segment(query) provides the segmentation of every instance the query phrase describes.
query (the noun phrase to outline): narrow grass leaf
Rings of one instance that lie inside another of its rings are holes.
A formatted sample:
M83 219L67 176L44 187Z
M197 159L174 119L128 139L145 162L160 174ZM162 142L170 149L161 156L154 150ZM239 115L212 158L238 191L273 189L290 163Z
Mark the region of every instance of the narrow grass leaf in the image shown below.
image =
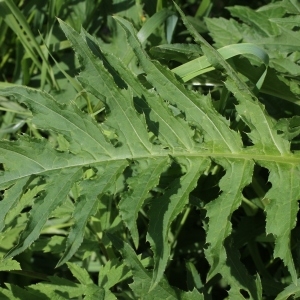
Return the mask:
M137 36L141 44L143 44L152 33L169 17L175 13L167 9L163 9L157 12L148 19L142 27L137 34Z
M17 35L20 39L24 47L28 52L31 58L39 68L43 71L43 65L44 65L47 70L48 75L48 79L49 83L58 89L57 83L53 75L51 67L40 46L37 42L35 37L24 15L23 14L12 0L4 0L3 2L7 5L7 9L5 9L6 13L5 15L5 19L7 23ZM43 63L44 64L40 63L36 53L38 54Z
M256 84L257 88L260 89L264 81L269 63L269 58L267 53L262 49L258 47L254 44L246 43L241 44L237 44L229 45L217 50L222 56L226 60L233 57L238 55L249 54L253 55L260 59L264 63L265 67L265 71L261 75L259 79ZM175 73L182 78L185 82L199 75L215 69L207 59L205 55L201 57L193 60L172 70Z
M202 0L196 12L195 17L203 17L207 12L212 5L211 0Z
M183 63L185 63L191 60L191 59L195 59L199 57L202 53L202 50L200 46L193 44L181 44L177 43L175 44L165 44L156 46L151 48L150 52L152 56L158 59L173 60Z
M195 288L199 290L203 287L203 283L201 282L201 278L195 266L192 262L188 262L186 263L187 275L187 285L189 289L189 290L193 290Z

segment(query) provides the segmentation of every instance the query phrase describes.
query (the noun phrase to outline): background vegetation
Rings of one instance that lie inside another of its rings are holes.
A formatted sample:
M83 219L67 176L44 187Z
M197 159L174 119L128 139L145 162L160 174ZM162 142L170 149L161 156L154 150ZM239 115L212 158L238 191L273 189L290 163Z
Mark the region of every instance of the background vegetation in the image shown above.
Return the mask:
M241 134L245 146L254 145L248 135L250 130L235 112L236 99L224 88L224 71L217 68L187 77L194 72L189 65L184 64L205 54L185 26L172 1L163 0L151 1L143 0L27 1L2 0L0 4L0 88L8 88L14 84L23 85L44 90L54 97L59 104L73 103L82 111L90 115L100 124L105 118L105 103L83 89L75 78L80 73L80 62L59 24L57 17L80 33L82 27L99 41L106 52L112 53L130 69L145 87L149 86L139 62L128 44L125 32L112 16L122 17L131 22L138 32L138 37L149 56L171 69L185 81L185 87L202 95L210 95L215 109L230 121L230 127ZM147 270L153 268L152 253L146 238L148 225L148 201L140 211L137 220L139 234L136 252L139 256L129 256L134 245L131 234L119 215L119 202L124 189L121 177L115 184L113 193L103 197L85 227L83 242L67 264L56 266L63 257L68 232L74 224L74 200L80 192L73 186L66 202L55 210L41 231L40 238L12 260L2 260L0 266L0 299L70 299L141 299L133 287L132 265L138 257ZM210 265L205 254L206 248L206 230L209 225L206 205L221 194L219 183L226 170L216 163L206 170L206 176L201 176L189 198L189 203L181 212L172 224L168 236L170 255L165 273L165 277L171 286L187 292L184 296L176 292L170 299L242 299L291 299L299 297L300 289L287 266L281 259L274 257L274 237L265 231L266 223L265 206L268 201L265 196L272 186L267 167L255 165L252 182L243 189L244 202L231 216L232 238L228 243L235 244L231 257L240 258L248 274L257 280L255 297L241 286L239 295L230 294L228 281L219 274L209 275ZM242 77L250 79L250 85L271 117L278 122L276 129L285 139L290 141L292 151L299 150L300 53L299 48L299 22L300 5L295 1L246 1L197 0L181 1L176 2L186 15L187 19L204 38L217 49L229 45L241 43L252 43L260 46L263 52L254 49L238 50L237 57L228 58L229 63ZM61 135L49 130L37 128L32 121L32 113L27 106L19 103L6 96L0 96L0 140L16 141L22 135L46 140L55 148L61 151L68 149L68 141ZM24 192L20 206L16 205L10 216L6 216L6 230L0 235L0 257L4 257L17 242L21 232L25 227L33 201L41 195L44 188L43 181ZM161 175L159 184L151 192L151 198L159 197L182 172L175 163L169 170ZM299 271L299 225L287 216L293 227L290 246L298 275ZM178 107L170 106L175 116L184 117ZM105 232L110 229L119 238L106 236ZM195 139L201 139L201 132L195 131ZM115 140L114 133L108 129L111 141ZM4 165L0 162L0 171L4 171ZM120 240L129 243L120 246ZM135 173L134 166L128 172ZM269 59L263 57L266 52ZM5 197L2 189L1 198ZM229 48L228 53L235 51Z

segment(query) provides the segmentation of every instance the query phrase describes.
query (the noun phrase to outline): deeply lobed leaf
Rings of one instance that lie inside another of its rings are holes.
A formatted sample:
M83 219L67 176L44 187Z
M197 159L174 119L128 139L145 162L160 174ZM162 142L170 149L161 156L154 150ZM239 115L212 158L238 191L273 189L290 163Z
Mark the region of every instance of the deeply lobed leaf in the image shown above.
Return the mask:
M14 95L32 111L32 123L38 128L59 134L70 144L63 150L52 146L45 140L37 140L30 137L21 137L15 142L2 141L0 145L0 162L3 166L0 188L5 193L0 205L1 230L7 230L9 223L8 212L13 209L31 184L44 186L34 200L26 226L20 237L18 245L9 252L7 256L15 256L29 247L37 238L53 211L68 199L74 186L78 189L78 197L74 197L73 225L67 239L65 252L59 261L59 265L68 261L76 252L82 242L87 222L96 211L97 203L109 194L116 193L115 183L121 181L122 189L118 191L120 215L131 233L134 245L138 248L139 236L136 220L147 199L149 224L147 239L150 243L154 259L154 271L146 270L128 244L108 233L110 241L121 253L133 273L134 281L132 288L139 297L146 290L151 290L147 297L163 296L176 299L178 292L184 300L203 296L196 291L183 293L170 287L164 277L164 271L169 261L170 247L168 236L172 223L188 202L190 194L212 163L224 169L224 175L219 183L220 196L205 205L208 219L206 257L210 265L209 278L219 273L231 284L230 296L240 296L239 285L249 292L253 299L259 299L261 293L259 280L249 276L228 243L232 231L231 216L243 202L243 189L251 183L255 164L265 167L270 173L269 179L272 185L266 197L270 203L266 206L267 220L266 232L275 236L274 255L282 259L295 281L297 276L289 245L291 231L294 227L300 194L298 184L300 156L290 152L290 143L277 133L275 120L269 116L264 107L237 73L194 29L183 16L184 21L212 65L219 69L220 65L228 76L225 84L237 101L236 110L249 129L248 135L254 146L243 145L241 133L231 127L229 121L216 111L209 96L204 96L188 90L169 69L150 59L139 41L132 24L122 18L116 17L126 36L152 89L148 90L120 59L109 53L83 30L80 34L61 21L62 28L75 49L82 66L78 80L84 89L105 103L106 118L101 124L78 109L75 104L61 105L51 96L44 92L17 86L0 90L2 96ZM158 197L151 192L160 185L160 178L173 164L179 166L180 172ZM89 285L89 296L97 295L103 297L104 289L92 285L86 273L76 266L68 265L82 284ZM264 34L278 34L269 22ZM107 128L115 133L114 140L106 133ZM195 132L201 135L201 139L195 139ZM92 172L93 176L87 177L85 172ZM241 275L238 280L231 273ZM180 113L175 115L172 109Z

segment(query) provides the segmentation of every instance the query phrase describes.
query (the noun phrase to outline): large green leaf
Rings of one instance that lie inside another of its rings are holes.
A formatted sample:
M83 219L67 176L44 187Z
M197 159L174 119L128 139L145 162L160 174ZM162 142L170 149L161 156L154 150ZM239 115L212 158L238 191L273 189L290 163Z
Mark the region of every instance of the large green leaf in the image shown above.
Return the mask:
M12 221L9 213L29 190L40 187L32 199L28 220L16 246L7 254L10 258L25 250L36 240L55 209L71 199L75 203L71 206L73 223L66 241L66 249L58 264L64 264L75 254L83 240L87 223L97 210L98 202L113 198L118 199L119 216L110 230L117 232L120 216L129 230L135 247L139 246L140 238L136 221L140 212L149 219L146 239L150 242L154 263L153 270L146 270L130 245L108 232L112 245L119 250L133 274L132 290L139 297L151 290L147 297L176 299L179 294L182 299L198 299L203 296L198 291L184 292L172 288L165 279L164 272L170 260L171 249L169 234L173 223L188 203L190 195L197 186L200 179L206 176L211 165L215 166L224 172L217 183L220 194L204 205L208 222L206 229L206 258L210 265L207 280L220 273L231 287L229 294L233 297L241 297L240 287L248 292L251 299L261 299L260 279L249 275L238 257L238 250L231 244L232 216L244 199L243 191L252 181L252 176L255 166L267 168L272 186L266 195L266 232L275 238L274 256L280 258L287 267L295 283L298 278L289 243L291 231L295 225L300 191L296 181L299 176L300 155L290 151L290 143L277 131L276 120L271 117L244 80L219 53L205 41L182 15L183 19L194 38L200 45L210 64L226 74L225 85L235 98L235 110L248 130L247 134L253 145L245 143L243 134L215 109L210 95L203 95L187 89L173 72L158 62L151 60L143 48L131 23L120 17L114 17L123 30L127 39L126 47L130 47L134 53L144 74L143 81L127 67L126 63L111 53L83 30L79 33L60 20L63 31L74 48L81 65L81 73L77 78L84 90L105 104L105 112L98 121L78 108L71 100L62 105L46 92L14 85L1 89L0 95L6 97L13 96L32 112L31 124L44 132L58 135L64 142L64 148L43 139L36 139L29 136L18 137L16 141L0 141L0 188L4 195L0 203L1 230L7 235ZM86 276L86 272L78 267L70 264L71 271L87 289L86 298L104 297L105 292L113 299L112 295L105 286L97 287ZM173 170L175 165L178 171L170 177L167 186L162 184L164 178ZM75 287L69 290L76 296L83 294ZM118 274L119 278L126 278L128 271L124 269L125 274ZM102 243L110 243L104 237Z

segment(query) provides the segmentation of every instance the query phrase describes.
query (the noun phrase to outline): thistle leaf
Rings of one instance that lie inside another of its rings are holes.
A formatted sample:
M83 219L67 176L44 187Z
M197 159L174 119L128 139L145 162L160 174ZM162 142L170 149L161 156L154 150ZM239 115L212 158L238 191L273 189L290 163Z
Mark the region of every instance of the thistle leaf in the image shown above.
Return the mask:
M297 274L290 247L291 235L297 217L300 192L298 185L300 158L298 151L290 152L290 141L277 129L282 127L267 111L245 80L223 57L200 36L178 8L188 29L213 67L222 71L226 77L224 85L232 95L232 111L240 120L247 132L242 132L227 118L216 110L211 97L188 89L171 70L149 57L143 47L132 24L121 17L115 17L126 37L125 48L133 52L143 74L136 75L128 66L126 59L122 59L107 51L108 47L103 45L82 29L80 34L60 20L61 27L74 49L81 65L81 72L77 78L82 88L104 105L98 121L95 113L89 114L80 109L71 99L66 99L63 105L46 92L11 84L2 86L0 96L10 97L28 108L31 126L52 137L59 137L53 141L43 138L37 139L27 135L16 137L15 141L0 141L0 195L0 228L7 236L12 219L11 212L15 210L18 214L25 206L28 211L22 223L23 229L17 245L8 252L7 257L12 257L26 250L35 241L53 216L64 215L71 219L69 233L65 232L66 238L56 239L57 243L65 240L65 251L60 258L58 266L68 262L78 250L90 225L98 222L100 228L92 244L105 248L105 253L101 259L112 262L105 271L109 278L100 278L98 287L93 283L85 270L71 263L69 268L81 284L66 286L65 290L71 298L85 295L87 299L116 299L109 289L119 280L126 280L132 272L134 282L130 285L136 297L163 299L204 299L203 294L196 290L184 292L170 286L165 275L172 251L171 236L174 229L172 225L188 205L191 195L198 199L198 206L207 213L205 220L206 244L202 250L210 266L207 281L220 274L230 286L228 293L232 298L242 296L241 288L246 291L251 299L260 299L262 294L260 278L249 275L239 259L239 253L232 236L233 227L232 216L245 201L252 202L244 196L244 191L254 182L255 168L264 167L269 173L270 187L259 204L266 211L266 233L272 235L275 241L274 256L280 258L286 266L294 282L297 283ZM217 193L204 203L200 189L202 179L210 176L215 168L219 172L214 183ZM133 242L137 250L144 238L151 248L144 252L153 256L154 264L146 267L129 243ZM37 285L29 288L34 294L46 287L52 297L58 297L54 287L67 281L51 278L51 284ZM272 24L260 18L264 35L277 34ZM110 247L110 242L119 251L127 267L122 268L116 267L118 260ZM140 236L137 224L142 215L148 235ZM126 242L118 237L120 227L128 229ZM84 258L89 257L91 245ZM114 213L109 210L113 205Z

